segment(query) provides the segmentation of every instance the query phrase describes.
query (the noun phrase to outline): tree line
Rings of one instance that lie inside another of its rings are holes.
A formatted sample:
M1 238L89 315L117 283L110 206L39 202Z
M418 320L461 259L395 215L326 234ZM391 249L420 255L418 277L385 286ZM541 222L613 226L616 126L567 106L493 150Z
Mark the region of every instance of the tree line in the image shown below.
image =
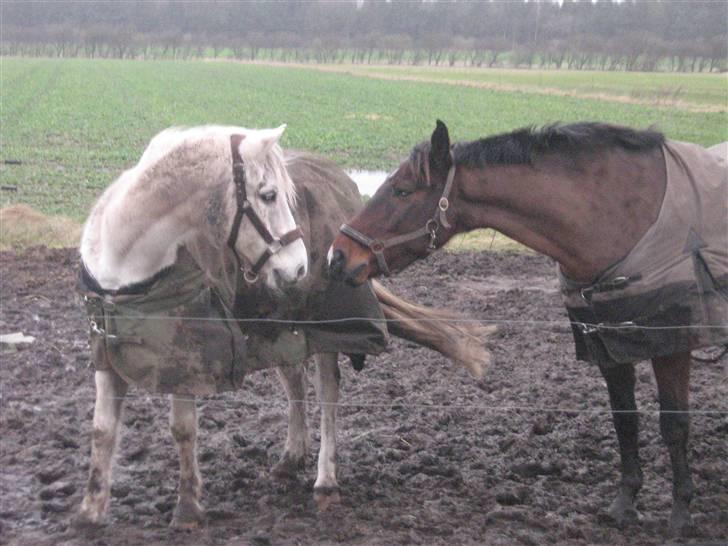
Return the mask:
M5 0L0 4L0 43L2 55L131 58L165 58L226 57L244 60L273 60L286 62L365 63L491 67L500 66L614 70L725 71L728 67L728 3L724 0L628 0L618 3L611 0L517 1L387 1L369 0L256 2L147 0L116 2L71 1L25 2Z

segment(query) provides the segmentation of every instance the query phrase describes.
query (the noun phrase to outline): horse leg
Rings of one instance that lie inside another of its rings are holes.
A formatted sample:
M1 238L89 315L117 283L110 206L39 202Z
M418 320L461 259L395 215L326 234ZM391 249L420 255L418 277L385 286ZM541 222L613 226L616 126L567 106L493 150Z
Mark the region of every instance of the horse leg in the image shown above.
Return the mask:
M670 521L670 526L673 531L681 534L687 530L691 523L689 508L694 489L687 458L687 446L689 434L689 397L690 353L679 353L673 355L653 358L652 363L657 383L660 408L660 428L662 437L669 450L673 472L673 503Z
M127 383L113 370L95 371L96 398L94 411L91 456L88 482L80 510L75 523L81 525L97 524L102 521L108 509L110 492L112 461L117 442L120 419L124 397L128 389Z
M305 465L305 458L309 445L309 439L306 418L306 374L304 366L286 366L275 368L288 400L288 422L287 437L284 450L280 460L272 469L273 477L289 479L295 476Z
M178 450L180 463L180 469L178 493L178 500L173 515L171 526L182 528L195 528L204 523L205 517L204 511L200 503L202 485L197 458L197 415L194 397L183 398L172 395L171 400L170 423L170 429Z
M643 477L638 454L638 439L639 423L634 394L635 381L634 364L627 364L608 369L602 369L602 374L607 384L612 412L613 423L616 431L620 450L622 476L618 493L609 509L609 515L620 525L637 520L639 516L634 506L635 498L642 485Z
M317 477L314 487L314 498L318 505L320 510L325 510L329 505L340 501L339 489L336 477L336 413L339 394L340 372L337 361L338 353L323 353L315 355L316 365L316 388L321 408L321 428L320 432L321 444L318 459Z

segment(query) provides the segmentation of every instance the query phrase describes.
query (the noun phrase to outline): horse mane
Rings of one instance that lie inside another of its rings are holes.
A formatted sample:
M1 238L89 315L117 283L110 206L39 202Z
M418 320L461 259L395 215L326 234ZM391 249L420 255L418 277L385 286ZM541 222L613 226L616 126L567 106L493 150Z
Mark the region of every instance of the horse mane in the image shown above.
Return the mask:
M562 154L593 153L617 148L635 152L648 151L662 146L665 141L663 133L651 129L645 130L636 130L628 127L594 122L583 122L570 124L556 123L542 127L528 127L519 129L509 133L497 135L470 142L456 144L453 149L456 164L481 168L487 165L513 165L532 164L537 157L546 154Z

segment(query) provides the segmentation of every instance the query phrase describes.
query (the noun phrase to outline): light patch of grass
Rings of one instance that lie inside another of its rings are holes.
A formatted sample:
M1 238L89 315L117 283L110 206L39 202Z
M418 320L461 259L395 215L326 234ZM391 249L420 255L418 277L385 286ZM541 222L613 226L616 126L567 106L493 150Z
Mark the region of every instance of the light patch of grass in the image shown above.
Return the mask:
M689 110L724 111L728 110L728 80L724 74L710 73L672 73L604 71L586 71L543 69L525 69L420 67L353 65L336 65L331 67L327 66L320 69L387 78L397 77L433 81L448 82L461 85L476 84L503 90L542 93L546 94L559 91L572 96L586 98L601 98L605 100L632 100L643 104L667 106Z
M66 217L60 216L47 216L24 204L17 204L0 209L0 250L21 250L31 246L42 245L58 248L65 247L77 247L81 236L82 226L78 223Z
M479 229L463 234L457 235L446 244L445 250L452 252L489 251L500 252L504 251L523 252L534 252L527 247L519 243L492 229Z

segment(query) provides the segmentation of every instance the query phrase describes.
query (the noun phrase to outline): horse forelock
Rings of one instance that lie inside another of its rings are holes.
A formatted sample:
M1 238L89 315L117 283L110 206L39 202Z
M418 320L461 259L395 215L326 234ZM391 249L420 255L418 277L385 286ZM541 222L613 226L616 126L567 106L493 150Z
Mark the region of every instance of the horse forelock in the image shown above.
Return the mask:
M263 157L250 159L246 159L245 163L246 175L254 184L258 184L265 180L274 180L277 188L285 197L290 207L295 207L297 200L297 195L295 186L288 172L286 160L282 149L279 144L274 144Z

